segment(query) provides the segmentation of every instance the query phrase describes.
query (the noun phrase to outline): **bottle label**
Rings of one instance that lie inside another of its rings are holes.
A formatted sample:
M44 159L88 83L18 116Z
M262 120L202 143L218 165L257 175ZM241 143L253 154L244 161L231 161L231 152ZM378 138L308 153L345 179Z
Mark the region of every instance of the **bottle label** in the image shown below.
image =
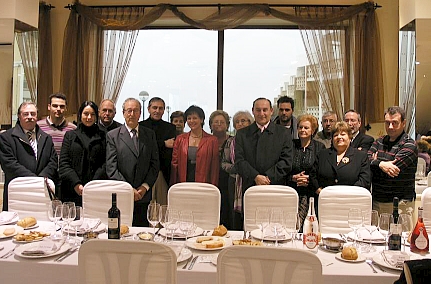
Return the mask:
M311 232L311 233L304 234L304 243L308 249L314 249L318 244L318 235L314 233Z
M117 229L119 226L118 218L108 218L108 228L113 229Z
M421 250L422 250L426 249L427 245L427 240L424 236L423 233L423 229L421 226L419 229L420 233L418 237L416 238L415 243L416 247Z

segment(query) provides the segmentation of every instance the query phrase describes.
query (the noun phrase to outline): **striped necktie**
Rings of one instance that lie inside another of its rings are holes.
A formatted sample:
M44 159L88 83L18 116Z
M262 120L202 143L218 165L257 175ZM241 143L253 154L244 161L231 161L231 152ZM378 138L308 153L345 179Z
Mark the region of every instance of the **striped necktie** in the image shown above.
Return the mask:
M135 129L133 129L131 130L132 134L132 139L136 150L139 151L139 146L137 145L139 145L138 141L137 130Z
M30 131L28 131L27 134L28 139L31 146L35 155L36 161L37 159L37 149L34 139L33 141L32 132Z

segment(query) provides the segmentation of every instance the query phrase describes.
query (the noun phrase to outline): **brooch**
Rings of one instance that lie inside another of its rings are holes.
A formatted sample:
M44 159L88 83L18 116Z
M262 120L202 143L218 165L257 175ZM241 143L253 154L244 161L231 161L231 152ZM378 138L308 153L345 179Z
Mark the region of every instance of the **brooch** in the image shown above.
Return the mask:
M343 161L341 162L345 164L349 163L349 158L347 157L343 157L341 161Z

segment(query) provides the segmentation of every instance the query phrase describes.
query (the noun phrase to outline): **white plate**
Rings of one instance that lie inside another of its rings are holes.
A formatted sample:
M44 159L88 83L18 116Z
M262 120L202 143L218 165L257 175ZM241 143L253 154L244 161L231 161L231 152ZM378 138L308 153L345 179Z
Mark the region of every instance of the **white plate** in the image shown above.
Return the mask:
M106 225L104 223L100 223L97 228L96 228L92 230L91 229L84 231L83 230L81 231L78 230L78 235L82 235L87 232L91 231L99 233L105 230L106 230ZM64 232L67 233L71 234L75 234L75 229L71 227L66 227L65 229L64 227Z
M341 252L340 252L336 254L335 257L337 259L345 262L356 263L364 262L366 259L365 257L359 254L358 253L358 258L355 260L348 260L341 257Z
M385 261L381 253L379 253L373 256L373 261L377 263L379 265L383 267L395 270L401 271L404 269L402 268L398 268ZM406 253L409 257L410 258L405 260L411 260L420 259L420 257L412 254ZM388 251L385 253L395 253L395 251ZM402 252L397 252L400 253L404 253Z
M55 252L51 254L45 255L36 255L38 256L30 255L22 255L22 252L28 249L30 249L39 245L38 243L27 243L29 244L22 245L16 248L14 252L14 254L20 257L25 258L43 258L55 256L63 253L67 251L70 247L71 246L67 243L64 243L60 248L60 249Z
M21 233L25 230L21 227L16 225L2 225L4 226L0 226L0 239L9 238L14 236L19 233ZM3 233L6 228L15 228L15 232L12 234L8 236L5 236Z
M194 237L187 240L186 245L191 248L193 249L207 251L220 250L226 247L228 247L232 245L232 240L231 238L217 237L212 237L215 239L221 239L224 241L224 245L222 247L214 248L207 248L202 245L201 244L196 242L197 238L198 237Z
M12 224L16 223L19 219L19 217L17 214L12 220L5 222L0 223L0 225L5 225Z
M22 229L27 230L29 230L34 229L40 226L36 223L35 225L25 228Z
M185 261L189 259L193 256L192 252L188 249L186 248L182 248L181 254L177 257L177 263L179 263Z
M364 243L379 244L385 244L385 239L369 240L358 239L355 241ZM354 234L354 232L351 232L347 234L347 238L354 241L356 238Z
M195 237L203 234L204 230L202 229L203 228L197 227L194 233L188 236L189 237ZM159 232L160 235L166 237L166 233L168 238L171 238L171 235L168 231L168 234L165 228L162 228ZM185 237L182 233L178 233L178 230L177 230L174 235L174 239L185 239Z
M291 239L291 235L284 230L283 229L283 233L278 236L278 241L286 241ZM262 233L260 229L256 229L252 231L251 230L251 235L253 238L261 240L262 238ZM270 236L264 236L263 240L266 241L276 241L276 239L274 235Z

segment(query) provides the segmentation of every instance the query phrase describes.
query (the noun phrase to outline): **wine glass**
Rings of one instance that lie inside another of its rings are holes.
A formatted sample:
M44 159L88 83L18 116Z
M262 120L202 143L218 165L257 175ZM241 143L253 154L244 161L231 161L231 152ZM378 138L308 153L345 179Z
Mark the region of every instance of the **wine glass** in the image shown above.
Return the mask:
M53 217L55 224L55 228L56 232L52 235L51 234L51 239L55 240L59 240L63 238L63 227L61 223L60 226L60 233L57 233L56 224L61 220L62 216L63 209L64 205L57 205L55 208L54 217Z
M275 237L275 244L276 248L279 244L278 243L278 236L283 230L283 210L282 210L279 208L275 208L271 210L270 217L269 225L272 231L274 231Z
M82 226L82 225L84 221L84 215L83 208L80 206L76 206L75 209L76 215L74 220L72 221L70 225L75 228L75 240L74 245L77 246L81 243L80 242L77 236L77 231L80 226Z
M48 217L51 222L54 222L54 232L56 232L56 230L58 218L55 218L55 211L57 206L62 205L62 202L59 200L51 200L48 205L48 209L47 211Z
M270 217L270 209L266 207L257 207L255 211L255 220L256 224L259 228L261 231L261 242L263 242L264 238L264 229L268 226Z
M159 217L160 223L163 227L165 230L165 237L164 241L166 244L167 240L168 230L167 228L169 224L169 209L168 205L162 205L160 206Z
M398 224L401 225L403 242L403 249L405 252L406 241L409 234L412 230L413 229L413 225L411 215L407 214L400 214L398 220Z
M362 227L363 223L363 219L362 212L360 209L356 208L351 208L348 213L348 222L349 226L354 232L354 241L353 246L357 248L358 247L357 238L358 240L357 232L360 227Z
M173 240L175 232L178 228L179 224L179 213L177 210L173 209L169 209L168 216L167 227L166 227L168 232L169 231L171 234L171 240L173 244Z
M194 226L194 221L192 211L182 211L180 212L179 227L181 231L182 231L185 236L185 240L187 243L187 237L191 232Z
M65 205L67 206L63 206L62 217L63 221L65 221L67 225L67 236L66 241L69 242L70 242L70 223L75 219L76 215L76 207L74 206L69 206Z
M370 236L370 240L369 245L367 250L370 252L375 250L376 249L372 246L372 242L373 238L372 235L377 229L379 222L379 215L377 210L372 210L370 211L363 211L364 215L363 217L364 219L364 225L365 229L369 232Z
M393 223L393 217L391 214L387 213L381 213L379 219L379 230L381 234L385 237L385 242L387 245L388 239L390 224Z
M284 212L283 215L284 222L284 226L286 230L287 233L290 233L291 237L292 247L293 247L294 240L294 236L296 236L297 231L298 215L297 213L291 212Z
M150 203L147 210L147 217L148 221L151 225L152 226L154 231L154 236L155 234L155 228L158 223L159 223L160 219L160 212L159 214L160 208L160 204L156 203Z

